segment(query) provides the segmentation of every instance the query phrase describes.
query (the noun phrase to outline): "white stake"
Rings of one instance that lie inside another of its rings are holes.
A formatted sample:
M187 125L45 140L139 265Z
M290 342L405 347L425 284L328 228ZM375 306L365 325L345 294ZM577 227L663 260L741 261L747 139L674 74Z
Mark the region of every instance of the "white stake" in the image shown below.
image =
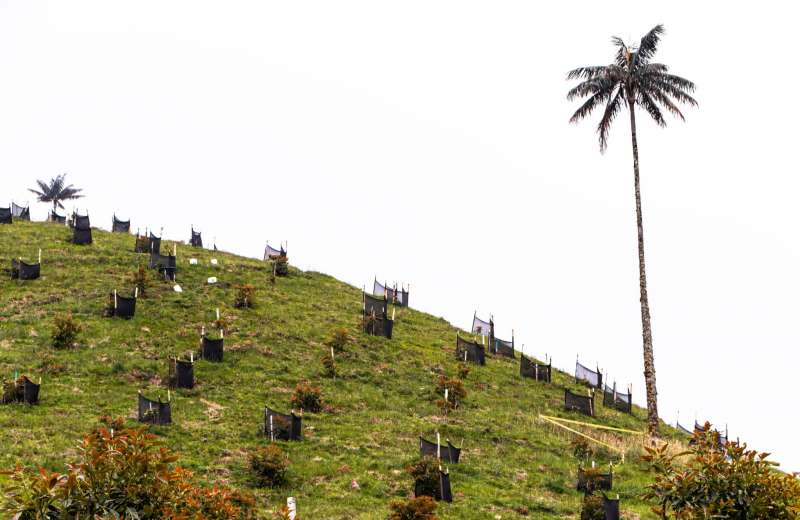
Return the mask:
M221 339L224 339L224 331L222 328L220 331L220 335Z
M135 287L134 298L138 298L138 286Z
M440 438L440 434L437 430L436 434L437 438L437 459L441 460L441 447Z
M41 264L41 259L42 253L41 248L39 248L38 253L38 263Z
M220 319L220 315L219 308L216 308L216 319L218 320Z
M446 402L450 401L449 400L448 397L449 393L449 389L447 388L445 388L444 397Z
M169 388L168 391L168 402L171 401L171 394Z
M296 502L294 497L288 497L287 500L287 505L288 515L290 520L295 520L296 516Z
M117 309L117 292L118 291L114 290L114 309Z

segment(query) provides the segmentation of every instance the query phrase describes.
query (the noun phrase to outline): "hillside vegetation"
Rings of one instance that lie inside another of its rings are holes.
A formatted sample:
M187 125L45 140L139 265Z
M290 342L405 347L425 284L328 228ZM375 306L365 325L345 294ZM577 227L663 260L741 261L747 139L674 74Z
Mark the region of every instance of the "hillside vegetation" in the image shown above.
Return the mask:
M599 406L595 420L563 411L563 387L586 393L569 375L554 371L552 385L520 378L518 360L489 358L485 367L473 365L464 382L468 394L461 407L444 417L435 403L435 381L440 373L456 377L460 363L454 358L455 328L443 320L415 310L398 308L392 341L360 333L361 291L321 273L290 270L290 276L270 281L271 270L265 262L178 244L178 281L184 292L177 293L151 271L147 295L137 302L136 316L129 321L102 317L111 290L132 293L131 275L148 257L133 252L134 236L95 230L92 246L72 246L70 230L62 225L18 222L0 227L0 253L4 270L16 256L33 261L40 247L43 255L42 277L22 283L4 275L0 280L0 373L9 380L16 370L42 382L39 405L0 405L0 468L9 469L18 463L61 471L83 434L103 415L124 416L134 425L138 389L151 397L166 396L167 357L197 351L201 327L212 328L217 307L226 323L224 363L196 362L194 390L172 390L172 425L150 428L181 456L179 462L207 483L222 483L254 492L265 511L273 511L294 495L302 519L386 519L389 501L410 495L414 485L403 467L418 457L418 435L435 441L435 430L464 448L461 464L449 465L455 502L438 507L441 518L578 518L581 496L574 488L578 460L573 454L570 435L538 419L539 413L643 431L645 412L637 407L631 416ZM247 450L267 444L261 430L264 405L288 413L295 384L305 379L321 387L325 410L303 416L303 441L279 443L290 455L289 482L279 489L258 489L247 471ZM636 440L619 442L628 453L625 463L615 466L613 495L620 494L625 518L653 518L639 496L649 478ZM49 342L55 315L71 312L83 328L74 349L54 350ZM335 357L339 375L334 379L322 376L326 340L336 328L347 328L355 341ZM255 285L256 308L234 309L235 284ZM619 460L603 449L595 457L599 465ZM172 250L173 242L163 241L161 251ZM210 275L220 279L214 286L205 282ZM189 258L198 258L198 265L189 265Z

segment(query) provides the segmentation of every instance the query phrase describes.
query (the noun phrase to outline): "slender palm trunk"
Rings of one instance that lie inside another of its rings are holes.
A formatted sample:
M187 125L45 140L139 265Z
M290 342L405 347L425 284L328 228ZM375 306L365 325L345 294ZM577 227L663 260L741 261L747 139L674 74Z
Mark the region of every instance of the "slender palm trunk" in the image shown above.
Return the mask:
M656 379L653 350L650 313L647 289L644 248L644 240L640 185L638 150L634 106L633 100L629 100L629 107L632 143L635 190L636 214L638 238L639 271L640 281L640 297L643 344L644 370L647 398L648 420L648 431L650 435L658 435L658 416Z

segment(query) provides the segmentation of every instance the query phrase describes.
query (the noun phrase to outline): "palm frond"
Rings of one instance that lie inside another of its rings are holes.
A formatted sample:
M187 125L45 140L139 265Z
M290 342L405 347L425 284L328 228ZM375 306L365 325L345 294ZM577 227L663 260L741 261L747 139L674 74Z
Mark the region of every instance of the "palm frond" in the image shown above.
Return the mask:
M666 126L666 122L660 109L657 104L647 92L640 91L637 100L637 105L641 106L651 117L658 125L662 127ZM680 115L681 119L683 117L681 113ZM677 109L672 105L673 108Z
M574 69L568 72L567 76L567 80L580 79L588 80L596 77L602 74L605 70L607 66L587 66Z
M664 32L664 26L660 24L651 29L641 40L637 52L637 60L639 65L646 65L656 53L660 37Z
M624 99L623 95L624 89L621 85L616 89L616 94L608 102L602 118L597 128L599 136L599 141L601 152L606 150L607 145L607 140L611 125L614 119L621 109Z
M609 99L614 89L605 89L607 90L602 90L589 97L583 105L577 109L570 119L570 123L576 123L591 114L593 110Z

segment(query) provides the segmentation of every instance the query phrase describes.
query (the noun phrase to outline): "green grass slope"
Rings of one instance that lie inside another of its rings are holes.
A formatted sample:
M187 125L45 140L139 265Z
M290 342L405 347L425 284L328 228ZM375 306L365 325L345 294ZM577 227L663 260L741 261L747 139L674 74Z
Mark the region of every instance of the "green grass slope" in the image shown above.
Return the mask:
M0 227L0 262L7 269L13 256L33 260L39 247L43 253L42 278L27 283L0 278L0 375L9 379L15 370L43 380L39 406L0 405L0 467L7 469L19 463L61 470L83 434L104 414L134 418L138 389L150 396L167 394L159 379L166 379L168 356L197 350L201 326L211 326L217 306L228 321L224 363L199 362L195 365L196 389L173 391L173 425L152 428L202 480L252 490L267 512L285 503L285 496L295 496L303 519L385 519L390 500L410 495L412 484L403 467L418 455L418 435L435 440L435 430L465 447L461 464L449 466L455 502L439 506L442 518L577 518L581 495L573 489L577 462L570 449L570 437L537 419L539 412L583 421L584 417L562 411L564 386L577 388L569 375L554 372L552 385L519 378L517 361L489 358L485 367L473 366L465 382L468 395L461 409L444 418L434 403L433 386L438 371L454 376L459 368L453 352L456 329L441 319L410 309L398 309L392 341L360 334L361 290L319 273L295 271L271 285L265 262L178 245L179 282L185 292L175 293L170 284L153 280L132 321L101 317L110 290L131 291L130 275L147 257L133 253L134 237L95 230L93 246L72 246L69 229L50 223L17 223ZM264 404L288 412L293 387L304 378L322 387L327 411L303 416L304 440L281 444L291 457L290 482L280 490L255 489L247 473L246 450L266 443L260 432ZM636 461L634 446L628 461L616 467L614 493L620 495L627 518L650 518L647 506L637 498L648 478L645 466ZM346 327L357 340L337 360L340 376L335 380L321 377L324 341L336 327ZM49 345L54 315L71 311L84 328L76 349L55 350ZM637 408L633 417L598 406L597 423L643 431L644 412ZM246 310L233 308L234 284L255 284L258 307ZM207 277L216 275L221 283L208 286ZM199 258L199 265L189 266L189 257ZM219 259L219 266L210 266L211 257ZM173 248L166 240L161 249Z

